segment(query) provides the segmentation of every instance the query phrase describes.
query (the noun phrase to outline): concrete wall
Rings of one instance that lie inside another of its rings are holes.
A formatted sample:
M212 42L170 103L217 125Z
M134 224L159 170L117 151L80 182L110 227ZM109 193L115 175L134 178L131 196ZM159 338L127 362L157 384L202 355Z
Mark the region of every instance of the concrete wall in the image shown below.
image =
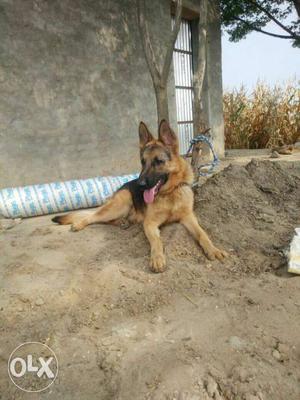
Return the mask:
M63 179L132 172L138 170L137 146L138 142L137 129L140 120L145 120L156 134L156 106L152 83L145 61L136 20L135 0L0 0L0 187L20 185ZM170 6L168 0L155 0L147 2L149 23L157 54L163 54L165 39L170 31ZM169 96L171 123L176 122L173 76L171 72Z
M143 52L137 21L135 0L0 0L0 187L12 186L101 175L120 174L137 171L139 167L137 147L138 143L137 128L140 120L144 120L156 134L157 127L156 105L152 83ZM208 36L208 69L204 95L209 123L212 129L217 150L222 156L224 149L222 105L221 56L221 39L217 12L210 20ZM170 33L170 0L153 0L147 2L147 16L156 54L161 57L165 54L165 39ZM169 79L169 103L171 124L176 128L176 116L174 80L172 70ZM198 11L198 0L185 0L184 5L194 12ZM211 4L215 7L218 1L214 0Z
M203 90L203 94L204 100L207 104L206 108L207 112L208 125L211 129L212 137L215 150L220 157L224 157L224 130L223 107L222 69L221 29L220 18L220 13L218 5L218 1L214 0L209 2L207 35L207 63L205 84Z
M218 0L213 0L208 3L207 48L206 70L202 93L203 116L206 126L211 128L210 133L212 137L215 150L220 157L224 157L224 131L223 108L222 68L221 29L219 4ZM192 25L194 64L195 69L198 56L197 48L198 46L198 20L193 20ZM199 11L199 4L194 0L187 0L187 4L189 8L195 11Z

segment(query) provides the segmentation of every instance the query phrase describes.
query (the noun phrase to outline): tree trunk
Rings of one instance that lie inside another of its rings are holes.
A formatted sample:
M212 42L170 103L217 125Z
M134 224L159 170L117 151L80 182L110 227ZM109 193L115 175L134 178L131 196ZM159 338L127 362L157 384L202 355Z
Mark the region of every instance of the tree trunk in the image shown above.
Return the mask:
M200 9L198 29L198 51L197 62L195 72L193 78L193 83L194 99L193 103L194 121L193 127L194 129L194 136L196 136L203 130L209 128L205 125L205 121L203 117L202 103L201 102L203 85L205 76L206 66L206 60L207 22L207 14L208 0L200 0ZM192 166L195 174L198 170L199 160L201 155L205 155L210 153L206 150L201 142L198 144L194 145L192 156Z
M202 121L202 107L201 102L202 90L205 76L206 66L206 52L207 30L207 0L200 0L200 11L198 29L198 49L197 62L195 72L193 78L194 104L194 135L199 134L204 127L202 125L204 121Z
M176 6L175 22L169 38L166 44L166 53L162 67L159 66L157 58L154 53L148 27L147 21L145 15L145 0L136 0L137 2L138 20L145 56L151 76L155 92L157 105L158 127L162 119L169 121L168 101L167 90L168 78L171 64L174 45L180 28L182 9L182 0L176 0Z
M156 98L157 108L158 126L163 118L168 121L169 121L169 117L168 100L167 86L163 87L159 85L155 86L154 86Z

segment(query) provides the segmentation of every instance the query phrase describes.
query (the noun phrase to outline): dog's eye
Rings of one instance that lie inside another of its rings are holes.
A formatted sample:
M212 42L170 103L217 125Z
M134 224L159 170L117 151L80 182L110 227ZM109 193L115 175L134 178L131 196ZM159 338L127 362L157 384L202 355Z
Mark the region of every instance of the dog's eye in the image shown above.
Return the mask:
M154 165L152 166L157 166L161 165L165 163L165 160L160 159L156 158L155 158L152 163Z

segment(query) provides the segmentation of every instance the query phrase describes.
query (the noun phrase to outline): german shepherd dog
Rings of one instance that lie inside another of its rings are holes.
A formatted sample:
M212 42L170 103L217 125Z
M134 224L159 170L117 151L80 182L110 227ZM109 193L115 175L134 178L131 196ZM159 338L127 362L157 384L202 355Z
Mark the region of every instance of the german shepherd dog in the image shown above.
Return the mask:
M212 260L217 259L222 260L227 256L226 252L215 247L204 230L200 226L193 211L193 193L191 186L194 178L190 164L179 155L179 147L176 135L170 127L167 121L162 120L159 127L158 139L154 138L145 124L141 122L139 126L140 156L142 168L139 178L125 184L103 205L92 211L74 212L53 218L54 222L61 224L72 224L72 231L78 231L93 223L115 223L125 218L132 222L142 222L145 234L150 243L151 251L150 267L153 272L163 272L166 266L166 261L160 236L160 226L173 222L181 222L199 243L208 259Z

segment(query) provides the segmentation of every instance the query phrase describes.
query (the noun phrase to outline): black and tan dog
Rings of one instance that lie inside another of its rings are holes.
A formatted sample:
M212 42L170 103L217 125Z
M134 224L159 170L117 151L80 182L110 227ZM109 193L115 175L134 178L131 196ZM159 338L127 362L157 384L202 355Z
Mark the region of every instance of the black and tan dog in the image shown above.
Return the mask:
M151 247L151 259L150 263L152 271L161 272L165 269L166 263L163 247L160 237L160 226L167 223L174 222L181 222L199 243L207 257L211 260L217 259L222 260L227 256L226 252L215 247L204 230L199 225L193 210L193 192L191 188L193 177L190 165L179 154L178 141L175 134L167 122L164 120L160 123L158 140L153 137L145 124L141 122L139 126L140 154L142 169L139 178L129 182L122 186L104 205L93 211L74 212L53 218L53 221L62 224L72 224L72 231L78 231L93 223L116 223L119 219L127 218L132 222L143 222L144 230Z

